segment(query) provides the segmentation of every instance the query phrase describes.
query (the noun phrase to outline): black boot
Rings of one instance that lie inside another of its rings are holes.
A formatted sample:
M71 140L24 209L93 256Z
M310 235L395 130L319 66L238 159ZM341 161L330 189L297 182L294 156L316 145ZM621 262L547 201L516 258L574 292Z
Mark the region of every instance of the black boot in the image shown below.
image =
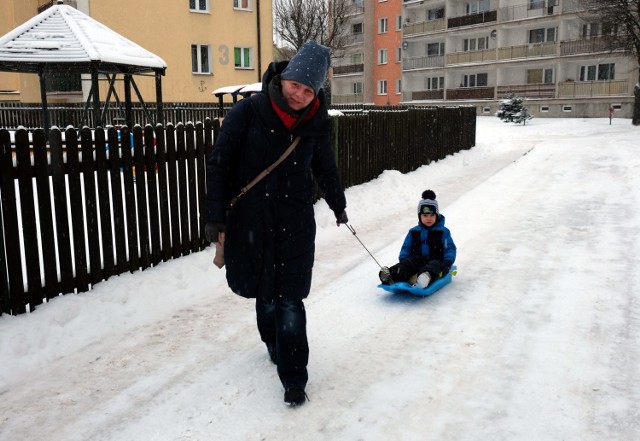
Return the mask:
M295 407L303 405L307 399L306 392L305 394L304 388L300 387L292 387L285 390L284 398L284 402L291 407Z
M393 283L392 279L391 278L390 269L387 267L382 267L379 273L379 278L383 285L389 285Z

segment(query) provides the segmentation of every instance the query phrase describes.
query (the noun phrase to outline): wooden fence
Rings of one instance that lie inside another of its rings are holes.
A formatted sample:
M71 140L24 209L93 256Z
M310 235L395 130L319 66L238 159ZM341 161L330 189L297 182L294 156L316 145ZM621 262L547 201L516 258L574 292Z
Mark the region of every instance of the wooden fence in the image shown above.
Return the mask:
M379 111L375 110L349 114L333 119L333 143L343 184L346 188L372 180L385 170L392 169L405 173L415 170L419 167L475 145L475 107L442 107L440 108L413 108L397 111Z
M101 130L50 129L48 139L41 128L31 132L23 129L13 132L0 129L0 189L2 204L2 228L0 232L0 313L17 314L32 310L45 301L62 294L88 291L95 284L117 274L142 270L203 249L206 245L203 236L203 220L200 216L205 198L205 161L217 133L218 123L207 119L204 123L141 127ZM475 108L408 109L399 111L367 111L332 118L334 149L345 188L369 181L388 168L407 172L461 150L471 148L475 143Z

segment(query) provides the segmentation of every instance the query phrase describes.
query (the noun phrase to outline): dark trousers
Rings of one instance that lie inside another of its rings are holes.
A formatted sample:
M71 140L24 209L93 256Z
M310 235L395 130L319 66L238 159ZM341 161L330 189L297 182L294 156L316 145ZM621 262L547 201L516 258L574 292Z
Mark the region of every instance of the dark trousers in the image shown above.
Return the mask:
M274 344L276 349L277 371L284 388L299 387L305 388L308 378L307 367L309 355L309 350L306 329L306 313L302 299L290 301L280 298L269 300L258 297L256 301L256 309L257 325L262 341L269 346Z
M428 271L431 277L431 281L435 281L439 278L443 263L436 259L430 260L427 258L418 256L416 257L410 257L404 260L403 260L389 268L391 279L395 282L406 282L414 276Z

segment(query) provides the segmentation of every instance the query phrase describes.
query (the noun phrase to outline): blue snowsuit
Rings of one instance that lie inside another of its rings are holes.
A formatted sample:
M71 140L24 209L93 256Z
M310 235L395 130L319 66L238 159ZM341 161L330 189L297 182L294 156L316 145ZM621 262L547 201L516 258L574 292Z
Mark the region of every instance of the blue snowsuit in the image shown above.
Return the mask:
M437 213L437 221L433 226L427 227L420 222L407 233L399 255L399 263L389 268L393 282L408 281L412 276L428 271L433 282L441 276L442 267L446 266L450 267L455 262L457 249L449 230L445 225L445 216Z

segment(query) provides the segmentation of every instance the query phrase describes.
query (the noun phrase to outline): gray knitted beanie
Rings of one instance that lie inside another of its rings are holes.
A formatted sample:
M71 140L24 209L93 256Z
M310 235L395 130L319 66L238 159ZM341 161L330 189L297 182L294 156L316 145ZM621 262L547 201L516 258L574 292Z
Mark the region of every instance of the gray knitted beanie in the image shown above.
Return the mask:
M319 44L312 40L304 44L290 61L281 74L281 79L295 81L313 88L316 96L324 83L330 66L330 51L328 47Z

